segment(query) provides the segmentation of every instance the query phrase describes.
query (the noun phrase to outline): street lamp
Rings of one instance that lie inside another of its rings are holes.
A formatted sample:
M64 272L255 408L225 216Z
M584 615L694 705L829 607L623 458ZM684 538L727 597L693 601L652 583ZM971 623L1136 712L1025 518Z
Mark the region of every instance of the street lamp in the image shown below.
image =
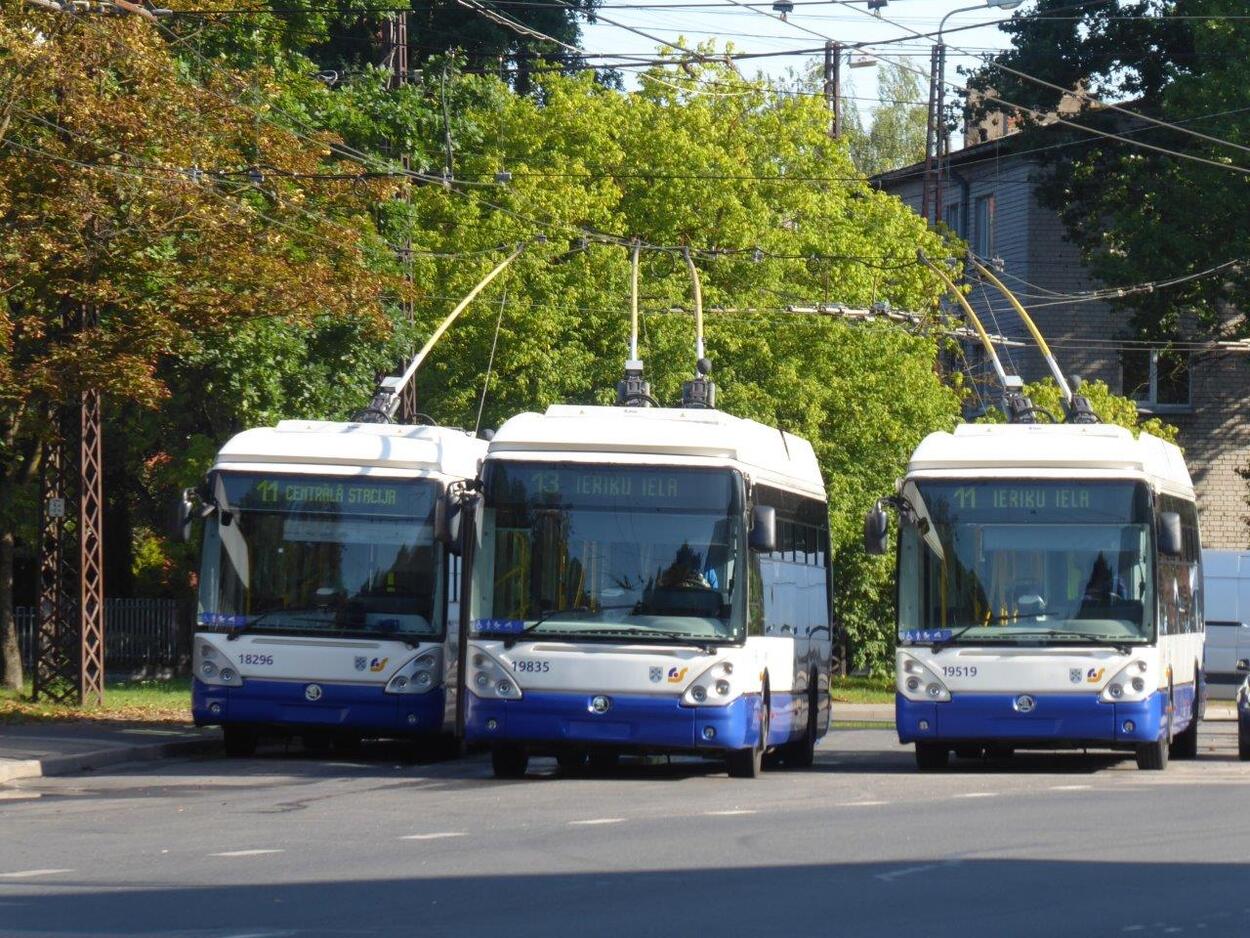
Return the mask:
M1009 10L1019 6L1024 0L982 0L984 2L951 10L942 17L931 59L930 110L927 130L925 183L923 197L924 217L937 221L941 220L943 192L941 170L942 160L948 147L948 136L943 115L944 107L945 69L946 48L943 41L943 33L948 19L955 14L985 9Z

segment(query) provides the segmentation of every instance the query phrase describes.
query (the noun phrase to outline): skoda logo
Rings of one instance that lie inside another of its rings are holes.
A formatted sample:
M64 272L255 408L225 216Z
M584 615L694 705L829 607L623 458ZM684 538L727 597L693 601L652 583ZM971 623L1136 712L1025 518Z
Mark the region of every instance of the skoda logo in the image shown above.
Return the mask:
M611 708L611 700L608 696L599 695L592 698L590 702L589 708L591 712L600 714L605 713Z
M1035 709L1036 703L1035 699L1028 695L1021 695L1015 699L1013 706L1016 711L1022 713L1027 713L1031 712Z
M323 692L321 687L317 684L310 684L306 686L304 693L305 698L309 701L318 701L322 696Z

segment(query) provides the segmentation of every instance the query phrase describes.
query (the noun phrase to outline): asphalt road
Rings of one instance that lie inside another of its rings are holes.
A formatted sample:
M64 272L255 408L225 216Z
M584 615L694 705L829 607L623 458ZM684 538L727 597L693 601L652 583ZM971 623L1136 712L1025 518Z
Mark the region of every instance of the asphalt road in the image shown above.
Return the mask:
M692 762L624 765L610 777L559 777L551 760L537 760L524 781L495 782L484 758L425 765L404 764L394 748L377 746L356 761L315 760L277 750L250 760L202 759L149 764L72 778L38 780L0 791L0 935L151 935L205 938L409 935L503 936L950 935L1238 935L1250 933L1250 765L1236 761L1232 723L1204 726L1202 758L1158 773L1139 772L1130 759L1102 754L1021 755L1002 762L960 763L945 773L919 775L889 730L839 730L822 745L813 771L771 773L756 781L730 779L715 766Z

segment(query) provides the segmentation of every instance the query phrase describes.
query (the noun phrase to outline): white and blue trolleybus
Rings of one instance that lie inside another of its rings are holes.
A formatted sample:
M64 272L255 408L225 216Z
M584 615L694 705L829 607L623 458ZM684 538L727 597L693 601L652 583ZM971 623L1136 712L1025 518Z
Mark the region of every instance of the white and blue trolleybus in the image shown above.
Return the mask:
M316 749L332 743L354 744L362 737L404 737L443 734L455 728L455 701L444 689L455 686L456 654L448 652L449 622L459 623L459 559L448 519L449 490L476 476L486 445L463 431L435 426L285 421L275 427L247 430L223 446L199 494L205 521L193 661L193 713L196 724L223 726L228 752L246 755L264 732L298 733Z
M897 549L898 626L896 716L899 741L913 744L920 768L941 768L954 755L1008 754L1016 748L1096 748L1134 751L1142 769L1163 769L1170 758L1194 758L1204 695L1202 666L1204 631L1200 537L1193 485L1179 448L1157 438L1106 424L967 425L928 436L914 452L892 503L901 517ZM866 531L884 547L885 520L880 505L870 515Z
M810 765L815 743L830 724L828 684L832 653L829 536L825 490L812 446L783 431L709 408L557 406L512 417L494 435L485 462L471 544L472 580L465 668L465 734L468 742L489 744L496 776L523 776L531 755L554 755L563 767L612 765L624 753L685 753L726 760L732 776L755 776L768 749L792 765Z

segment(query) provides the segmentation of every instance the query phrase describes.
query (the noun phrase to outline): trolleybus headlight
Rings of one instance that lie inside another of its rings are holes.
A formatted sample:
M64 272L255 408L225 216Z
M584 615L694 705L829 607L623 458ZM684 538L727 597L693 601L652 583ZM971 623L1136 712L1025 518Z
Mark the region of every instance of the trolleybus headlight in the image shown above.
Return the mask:
M501 680L496 685L496 691L502 696L507 696L512 693L513 686L509 680Z
M737 682L726 679L735 669L730 661L718 661L695 676L682 695L681 702L683 706L726 706L743 693L744 688Z
M485 688L489 683L489 677L484 673L478 673L475 679L475 684L479 687Z
M204 661L200 667L200 672L203 677L210 678L214 677L217 674L218 670L217 666L211 661Z
M1099 699L1105 702L1112 702L1144 699L1150 692L1149 678L1145 676L1150 666L1144 661L1138 660L1125 665L1120 671L1112 676L1100 695Z
M427 688L431 685L432 681L430 673L426 671L421 671L416 674L414 678L414 682L416 686L423 689Z
M707 693L705 688L700 685L693 685L690 690L690 697L697 703L703 703L707 698Z
M235 672L229 668L223 668L220 672L220 677L222 681L227 682L233 681L235 677Z
M391 682L393 689L401 689L407 686L408 682L407 678L402 675L397 675Z
M734 668L732 662L727 661L722 664L723 672L727 675L732 675Z
M715 686L716 693L721 696L728 696L731 690L731 686L729 682L725 680L718 680Z
M434 667L437 659L435 655L426 653L417 658L414 663L414 667L418 669L429 669Z
M931 669L919 661L902 653L899 660L899 675L898 692L911 701L943 702L951 700L950 691Z

